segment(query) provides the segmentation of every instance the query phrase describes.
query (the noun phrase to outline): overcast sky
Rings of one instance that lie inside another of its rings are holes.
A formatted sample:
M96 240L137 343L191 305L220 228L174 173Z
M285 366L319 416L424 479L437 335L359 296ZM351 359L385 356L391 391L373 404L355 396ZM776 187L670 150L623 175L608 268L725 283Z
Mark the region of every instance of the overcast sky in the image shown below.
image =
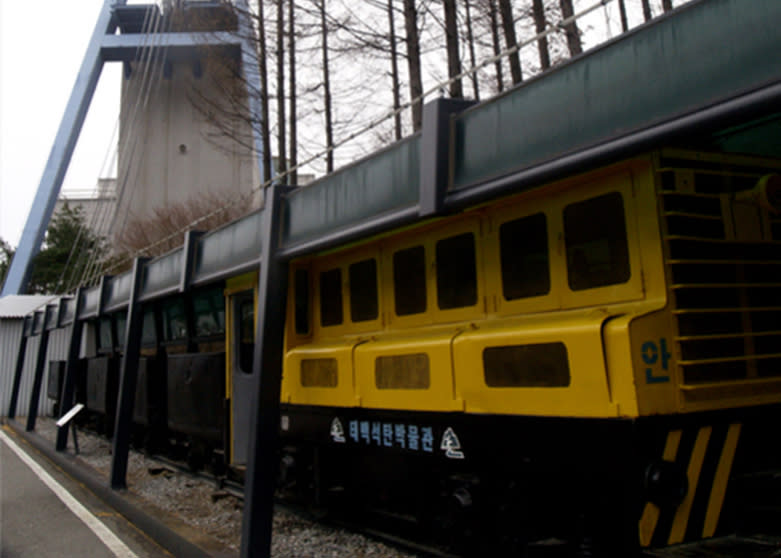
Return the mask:
M104 0L79 0L70 2L59 0L37 0L33 3L16 0L0 0L0 236L14 246L17 245L67 102ZM105 66L88 118L63 187L82 190L94 187L109 147L117 118L121 67L113 63Z

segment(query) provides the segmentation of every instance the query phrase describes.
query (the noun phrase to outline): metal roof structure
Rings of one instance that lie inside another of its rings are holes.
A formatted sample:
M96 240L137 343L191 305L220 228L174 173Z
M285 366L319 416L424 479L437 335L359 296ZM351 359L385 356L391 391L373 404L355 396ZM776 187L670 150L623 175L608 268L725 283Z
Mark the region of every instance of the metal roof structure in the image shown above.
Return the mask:
M55 297L51 295L8 295L0 298L0 319L7 318L23 318L44 305Z

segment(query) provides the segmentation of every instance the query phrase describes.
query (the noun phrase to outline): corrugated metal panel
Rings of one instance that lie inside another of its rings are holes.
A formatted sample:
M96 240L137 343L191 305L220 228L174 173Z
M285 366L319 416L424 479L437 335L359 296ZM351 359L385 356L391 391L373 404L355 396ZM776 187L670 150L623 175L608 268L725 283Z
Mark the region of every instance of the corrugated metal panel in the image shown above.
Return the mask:
M769 54L781 51L781 36L777 27L781 12L779 0L713 0L683 7L672 16L642 28L521 86L494 100L467 111L455 120L455 146L453 188L460 189L494 178L534 167L559 158L695 112L778 81L781 76L781 56Z
M8 295L0 298L0 318L21 318L32 312L45 304L49 301L56 297L49 295Z
M6 416L10 402L16 364L23 326L23 319L1 319L0 324L0 406L0 414ZM49 361L54 360L65 360L67 356L67 350L70 337L70 327L54 330L50 332L47 350L46 371L44 375L39 404L39 416L51 415L53 411L53 402L46 397L46 390ZM36 356L40 341L40 336L35 336L28 339L25 355L25 361L16 412L17 418L26 417L28 413L34 375Z

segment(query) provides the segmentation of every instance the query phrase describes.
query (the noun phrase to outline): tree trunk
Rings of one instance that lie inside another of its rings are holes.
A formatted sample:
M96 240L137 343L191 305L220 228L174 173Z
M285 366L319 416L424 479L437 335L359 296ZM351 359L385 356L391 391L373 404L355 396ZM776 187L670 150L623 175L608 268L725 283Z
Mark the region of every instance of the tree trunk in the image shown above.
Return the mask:
M326 151L326 169L327 173L331 173L334 167L333 158L333 134L332 123L330 82L328 52L328 32L326 18L326 0L320 0L320 12L322 55L325 119Z
M400 89L397 53L397 49L393 5L393 0L388 0L387 6L389 22L389 38L391 58L391 71L392 85L393 105L395 113L394 116L394 131L396 142L402 138L402 132L401 113L398 112L400 105Z
M497 11L495 0L489 0L489 12L494 56L498 56L501 51L501 47L499 37ZM497 92L503 92L503 77L502 62L501 58L497 58L495 62L495 68L497 83Z
M289 70L289 77L290 113L289 117L290 127L289 134L290 168L294 169L297 165L297 103L296 80L295 19L295 4L294 0L289 0L288 9ZM290 179L288 183L292 185L298 185L297 169L291 170Z
M276 0L277 12L277 36L276 40L277 86L278 136L278 169L280 174L285 173L287 160L286 151L285 100L284 67L284 0ZM286 184L288 179L283 179L282 183Z
M406 34L407 56L409 72L410 94L411 100L416 100L412 105L412 122L414 131L418 131L422 125L422 101L421 97L423 92L422 87L420 52L420 48L417 21L417 13L415 4L415 0L404 0L405 30Z
M672 0L662 0L663 12L668 12L673 10L673 7Z
M545 12L542 0L533 0L532 4L533 12L533 17L537 34L542 33L546 28L546 21ZM547 36L543 36L538 39L538 46L541 69L544 70L550 68L550 57Z
M566 34L569 51L571 56L575 56L582 53L582 46L579 32L576 21L572 21L564 26ZM573 5L572 0L560 0L560 5L563 19L571 18L574 14Z
M470 1L464 2L466 19L467 40L470 56L470 64L472 69L471 78L473 89L473 93L475 100L479 101L480 97L479 92L479 86L476 68L476 58L472 23L470 5Z
M502 21L506 44L508 49L517 47L517 42L515 30L515 24L512 11L511 0L498 0L499 4L499 9ZM513 84L517 84L522 82L522 72L519 53L518 50L509 55L509 60Z
M644 17L644 19L646 22L651 20L653 16L651 11L650 2L649 0L642 0L642 5Z
M259 32L258 43L258 57L261 88L260 92L261 114L260 130L263 147L262 159L263 173L262 181L265 183L271 180L272 172L271 173L272 165L270 145L269 116L268 78L267 61L268 51L266 42L264 10L263 1L258 1L258 28Z
M626 9L625 0L618 0L618 3L622 28L622 30L625 34L628 30L628 22Z
M448 75L451 80L461 73L461 65L460 60L456 10L455 0L443 0L445 23L447 53L448 67ZM451 98L463 98L463 90L461 78L451 82L449 87Z

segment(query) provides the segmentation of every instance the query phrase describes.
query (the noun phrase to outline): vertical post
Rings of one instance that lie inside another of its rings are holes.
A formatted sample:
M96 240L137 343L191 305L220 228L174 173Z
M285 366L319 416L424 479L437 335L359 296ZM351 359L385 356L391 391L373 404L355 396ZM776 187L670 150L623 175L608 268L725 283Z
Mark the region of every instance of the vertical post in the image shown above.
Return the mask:
M30 400L29 408L26 426L26 431L30 432L34 431L37 417L41 387L45 368L48 345L49 331L46 325L48 315L51 310L49 306L42 312L41 323L40 343L38 347L34 379ZM36 319L40 313L36 311Z
M258 390L252 402L248 459L245 482L245 491L241 546L241 558L270 556L273 510L273 498L278 464L277 455L284 330L288 275L286 262L276 256L279 241L282 194L287 189L280 186L273 186L266 190L267 195L263 221L261 263L258 283L256 342L253 360L253 374L259 375Z
M423 108L422 125L420 179L420 216L433 216L441 210L448 185L451 156L450 134L451 124L451 116L464 110L476 102L467 100L439 98L425 104Z
M143 321L143 314L141 305L138 301L142 285L143 273L143 266L149 258L136 258L133 267L133 279L128 306L128 312L124 334L124 351L121 363L117 406L114 435L110 483L112 489L121 489L126 488L127 464L132 427L133 411L135 400Z
M79 319L84 297L84 288L80 286L75 295L75 305L72 325L62 389L62 394L60 406L60 418L69 411L74 402L76 379L78 369L83 327L83 321ZM67 448L68 425L58 427L55 447L57 451L63 451Z
M32 330L31 317L27 316L23 321L23 325L19 349L17 355L12 392L7 415L9 419L15 419L19 392L24 365L28 335L28 326Z

